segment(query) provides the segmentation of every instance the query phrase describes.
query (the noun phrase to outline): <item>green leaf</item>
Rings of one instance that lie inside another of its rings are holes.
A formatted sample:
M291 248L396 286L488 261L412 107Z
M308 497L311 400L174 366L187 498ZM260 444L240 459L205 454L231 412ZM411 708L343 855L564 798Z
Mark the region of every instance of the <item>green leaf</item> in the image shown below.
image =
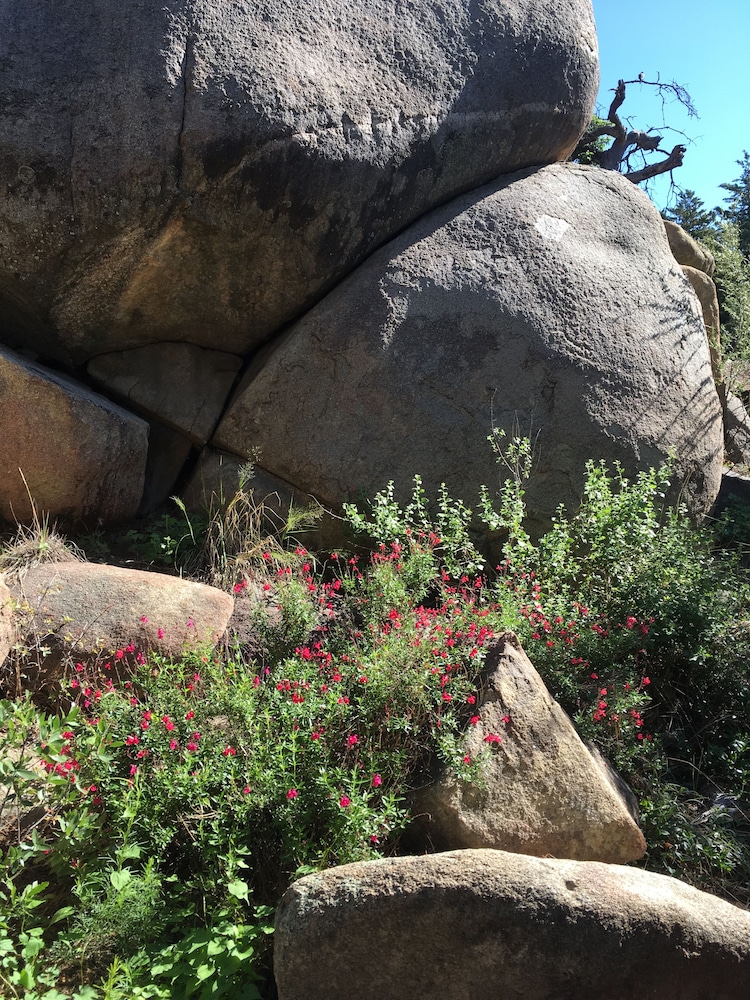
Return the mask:
M117 891L120 891L126 887L132 878L131 872L127 869L122 869L110 873L110 882Z
M236 879L227 884L227 891L232 895L241 900L248 900L249 888L247 883L242 880Z

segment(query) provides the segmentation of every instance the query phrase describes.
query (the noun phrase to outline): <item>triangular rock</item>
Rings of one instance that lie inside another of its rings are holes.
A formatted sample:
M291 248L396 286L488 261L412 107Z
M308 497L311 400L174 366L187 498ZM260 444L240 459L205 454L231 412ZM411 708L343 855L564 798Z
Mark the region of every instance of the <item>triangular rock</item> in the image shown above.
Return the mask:
M482 785L462 781L449 771L416 793L414 804L417 827L437 849L480 848L489 847L531 855L624 863L640 858L646 850L645 839L610 777L583 744L568 716L553 699L514 634L507 634L486 654L477 722L465 734L465 752L475 757L490 745L491 757L484 767ZM486 742L487 736L498 736L501 742Z

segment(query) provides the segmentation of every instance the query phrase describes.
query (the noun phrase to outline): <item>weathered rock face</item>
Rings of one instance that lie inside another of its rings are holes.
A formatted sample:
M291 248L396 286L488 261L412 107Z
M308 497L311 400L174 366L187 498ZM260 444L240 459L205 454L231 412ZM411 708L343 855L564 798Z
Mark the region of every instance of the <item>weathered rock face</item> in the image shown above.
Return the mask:
M438 850L489 847L527 854L619 863L640 859L647 849L644 837L605 772L579 738L569 718L551 696L515 637L509 634L487 652L480 688L479 722L468 727L463 749L475 759L489 747L484 738L497 735L501 742L492 744L491 756L483 768L483 786L459 781L453 774L444 774L416 794L412 812L421 818L422 833Z
M45 647L51 650L49 657L24 663L31 672L33 686L38 672L46 679L57 670L64 656L83 661L103 661L133 643L133 654L150 650L168 656L178 656L187 649L204 643L215 644L223 635L233 611L233 597L216 588L166 575L82 562L66 562L33 567L11 582L12 593L17 606L14 628L33 648ZM124 657L126 665L134 657Z
M134 516L141 501L148 447L148 424L85 387L0 347L0 470L0 519L28 521L32 512L29 494L40 510L67 522L95 518L105 522L123 521Z
M531 858L499 851L471 850L414 858L390 859L349 865L306 877L289 888L276 914L274 961L279 1000L380 1000L384 997L407 997L411 1000L473 1000L483 996L522 1000L561 998L623 1000L641 997L675 1000L736 1000L750 992L750 914L671 878L635 869L596 863Z
M255 448L268 471L330 503L373 493L393 478L402 495L418 472L430 493L444 480L451 494L474 504L481 483L491 485L496 475L485 438L492 424L536 438L538 454L526 497L532 514L544 520L562 503L577 506L587 459L620 460L628 474L660 463L673 451L678 477L689 477L694 509L705 511L718 491L723 453L721 410L712 376L703 320L696 297L670 253L660 217L647 197L621 175L562 163L504 178L431 213L373 256L294 326L259 370L250 372L214 436L215 445L246 456Z
M72 0L32 5L0 0L0 92L13 96L0 111L0 185L5 194L0 242L0 296L7 337L67 362L170 339L242 354L300 312L375 247L431 207L507 171L565 158L590 118L598 86L597 48L590 0L491 0L480 5L461 0L393 5L389 0L322 0L310 5L287 0L171 0L166 4L98 0L84 10Z

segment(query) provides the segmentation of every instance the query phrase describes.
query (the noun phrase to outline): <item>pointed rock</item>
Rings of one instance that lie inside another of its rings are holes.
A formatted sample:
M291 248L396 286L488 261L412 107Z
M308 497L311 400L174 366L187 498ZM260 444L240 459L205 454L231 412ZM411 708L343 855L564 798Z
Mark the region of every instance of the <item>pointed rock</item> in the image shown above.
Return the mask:
M483 767L482 784L463 782L449 771L415 794L413 809L420 832L439 850L490 847L526 854L618 863L639 859L647 849L644 837L609 774L582 742L568 716L553 699L514 635L510 634L497 641L486 655L480 690L479 721L469 727L464 739L464 750L475 759L490 749L490 755Z

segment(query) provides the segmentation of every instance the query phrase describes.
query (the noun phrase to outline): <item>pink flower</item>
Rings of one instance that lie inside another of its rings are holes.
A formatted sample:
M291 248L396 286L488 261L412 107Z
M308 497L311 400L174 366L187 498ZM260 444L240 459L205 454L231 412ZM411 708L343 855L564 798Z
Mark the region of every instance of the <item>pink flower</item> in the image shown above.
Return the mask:
M222 752L225 757L234 756L236 755L236 749L228 745Z
M157 630L157 635L158 639L163 639L164 637L164 631L160 626Z
M170 740L169 747L170 750L174 750L177 749L178 745L178 741L174 738Z
M378 773L373 775L372 782L372 787L379 787L382 783L382 776Z
M347 795L342 795L339 800L339 804L341 808L347 808L351 804L351 800Z
M195 714L193 710L190 710L185 714L184 718L189 721L190 720L194 717L194 713Z
M347 741L347 745L351 747L358 744L358 736L355 734L353 734L348 737Z
M140 619L140 623L147 624L149 620L147 616L146 615L142 615Z
M296 788L292 788L286 791L286 796L287 800L292 800L298 798L298 792Z
M499 744L502 742L502 738L496 734L491 733L484 736L484 741L493 744Z
M473 725L477 725L480 721L480 717L479 715L475 715L470 718L470 724Z
M250 794L251 790L249 785L246 785L243 789L243 794L248 795L246 794Z

